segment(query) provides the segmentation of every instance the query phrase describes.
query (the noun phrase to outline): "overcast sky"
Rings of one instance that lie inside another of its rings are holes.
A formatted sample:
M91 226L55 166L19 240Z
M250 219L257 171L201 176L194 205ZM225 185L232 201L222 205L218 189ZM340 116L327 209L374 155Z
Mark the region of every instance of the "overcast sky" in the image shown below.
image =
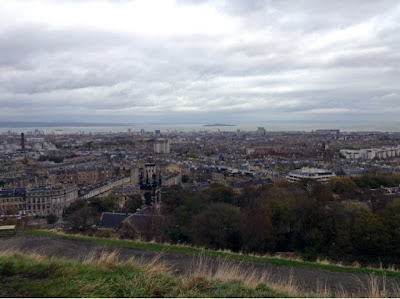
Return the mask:
M400 123L400 1L359 0L331 1L278 0L270 1L232 0L222 1L170 0L117 1L51 0L46 1L0 0L0 120L37 121L48 121L204 123L217 122L242 123L298 121L352 123Z

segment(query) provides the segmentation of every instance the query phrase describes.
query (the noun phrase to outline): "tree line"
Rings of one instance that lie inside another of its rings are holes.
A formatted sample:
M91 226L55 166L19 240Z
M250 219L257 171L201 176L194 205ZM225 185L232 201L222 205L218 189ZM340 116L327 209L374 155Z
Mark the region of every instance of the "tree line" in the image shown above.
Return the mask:
M239 189L215 183L208 189L195 191L174 187L162 193L162 214L166 217L165 226L159 229L167 232L167 239L162 240L174 243L182 243L214 249L227 249L237 252L260 254L282 252L294 252L309 260L326 257L332 260L343 261L358 261L362 264L379 263L400 264L398 256L400 245L400 195L385 195L380 186L391 187L400 185L400 176L386 175L366 175L358 177L335 177L325 184L304 180L293 184L283 180L257 187L251 186ZM77 232L90 232L98 223L102 212L121 212L134 213L142 204L141 195L136 195L127 199L124 208L118 205L118 198L114 197L99 198L88 201L79 200L66 209L67 229ZM121 229L121 238L129 235Z
M347 178L332 178L328 184L321 184L306 180L293 184L283 181L278 181L273 184L260 187L248 187L238 190L222 185L216 184L204 191L190 191L176 188L163 194L163 211L169 220L170 242L185 243L215 249L227 249L238 252L253 253L296 252L307 259L314 260L318 257L328 257L335 260L359 260L366 263L377 262L398 263L397 257L399 252L400 238L400 199L396 196L386 196L381 189L375 190L381 186L399 186L400 176L378 176L366 175L361 177Z

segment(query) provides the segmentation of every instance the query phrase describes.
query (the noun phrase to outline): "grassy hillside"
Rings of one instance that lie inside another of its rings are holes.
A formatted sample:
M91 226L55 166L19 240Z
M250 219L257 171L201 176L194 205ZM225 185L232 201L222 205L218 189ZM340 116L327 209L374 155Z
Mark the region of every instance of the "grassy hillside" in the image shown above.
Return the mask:
M33 254L29 255L18 253L2 253L0 257L0 297L145 297L287 297L287 294L274 291L263 283L250 284L245 281L213 278L202 275L194 275L190 277L178 277L173 275L163 266L154 261L144 265L140 265L132 260L119 265L116 253L104 254L100 257L89 257L82 263L57 259L49 259Z
M246 261L264 263L283 266L298 267L303 267L317 269L321 269L339 272L370 274L400 278L400 272L395 269L379 269L352 267L343 266L335 264L302 261L298 260L292 260L273 257L238 254L230 252L211 250L179 245L172 245L147 242L141 242L126 240L120 240L67 234L53 232L53 231L38 230L27 232L30 234L39 236L56 237L72 240L78 240L116 247L167 252L172 252L190 254L200 254L206 256L220 257L229 259Z

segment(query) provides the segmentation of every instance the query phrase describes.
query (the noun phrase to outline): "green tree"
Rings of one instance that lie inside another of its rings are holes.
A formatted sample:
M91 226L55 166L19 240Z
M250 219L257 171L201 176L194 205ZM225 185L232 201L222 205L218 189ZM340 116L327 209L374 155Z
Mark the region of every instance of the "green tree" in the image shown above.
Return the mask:
M288 182L281 181L274 184L274 185L269 191L267 195L267 202L272 224L278 233L289 233L293 232L293 226L295 217L293 217L294 211L294 202L296 197L300 194L303 196L306 194L301 189L296 186L290 186Z
M275 231L271 222L271 218L270 211L267 204L266 198L259 194L256 196L252 197L247 200L247 204L242 209L242 211L244 218L242 229L243 249L241 249L245 252L259 253L272 252L275 250Z
M190 236L194 243L208 248L221 249L229 249L235 251L239 251L242 247L242 229L241 225L243 222L244 218L238 208L228 204L220 203L213 204L199 214L195 216L192 222Z
M76 232L79 231L84 231L90 228L98 223L100 217L100 213L93 207L89 206L84 206L84 207L74 212L68 219L68 223L71 230Z
M311 198L315 198L318 202L325 202L332 201L333 197L333 193L330 187L326 184L318 182L314 182L314 183L309 193L309 195Z
M213 184L207 191L209 195L210 201L213 202L228 203L233 204L235 201L235 193L232 187L221 185L223 184Z
M90 206L96 209L99 213L106 212L115 212L119 210L119 204L118 206L119 199L118 197L112 196L107 196L109 197L97 198L93 199L90 203Z
M46 218L48 224L53 225L54 228L54 224L57 222L58 218L55 214L49 214Z
M141 194L135 194L131 196L130 196L126 199L125 204L124 211L128 213L134 213L138 210L137 209L141 208L142 204L142 198Z
M393 254L397 254L400 247L400 198L388 203L384 209L379 212L379 216L380 222L384 225L390 239L388 249L389 253Z
M325 213L323 202L318 201L314 196L309 198L302 196L297 196L294 201L294 213L292 217L295 218L293 228L292 246L298 250L307 250L310 252L320 252L323 245L323 235L321 229L321 222ZM318 256L312 256L310 255L306 258L315 258Z
M344 178L337 177L333 177L329 180L328 185L332 191L334 193L338 195L343 199L354 199L356 195L358 192L359 187L356 185L352 179L344 177Z
M87 201L83 199L79 199L75 201L74 201L66 208L65 212L65 216L67 217L76 211L77 211L81 209L87 205Z
M163 213L167 216L170 227L172 242L187 242L190 229L190 222L192 218L205 208L207 203L205 192L196 192L175 187L163 193Z
M344 229L348 231L347 234L349 236L352 247L355 251L355 253L364 254L374 254L385 252L388 246L388 242L389 238L382 223L380 222L378 217L372 213L372 211L360 202L352 202L345 205L345 216Z

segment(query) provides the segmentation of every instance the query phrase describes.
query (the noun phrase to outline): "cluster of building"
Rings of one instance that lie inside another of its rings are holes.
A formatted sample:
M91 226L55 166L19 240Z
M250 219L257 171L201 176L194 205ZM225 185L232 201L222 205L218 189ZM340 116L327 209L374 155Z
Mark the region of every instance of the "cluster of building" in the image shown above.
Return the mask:
M395 157L399 157L400 155L400 146L384 146L380 148L359 149L359 150L344 149L340 150L340 153L344 155L346 159L358 159L369 160L377 158L378 159L385 159Z
M49 171L49 181L56 184L59 183L73 183L79 185L85 185L120 177L120 172L125 171L123 172L131 171L119 168L121 167L113 167L113 165L93 165L91 166L80 166L72 168L63 168ZM131 173L126 173L127 176Z
M240 188L246 186L255 186L284 178L292 182L304 179L310 179L325 183L331 176L358 175L371 171L383 171L389 173L400 172L399 162L400 150L398 143L400 139L400 133L358 132L341 132L337 130L318 130L310 132L271 132L260 126L256 131L199 131L184 132L172 131L165 133L160 130L153 132L127 130L129 132L85 134L81 132L67 134L59 130L51 135L39 130L28 132L24 135L8 132L0 134L0 216L12 213L16 215L44 216L52 214L60 215L72 201L79 199L88 199L111 195L119 197L122 203L132 196L142 195L143 205L151 204L159 206L162 190L178 184L184 188L199 189L207 188L215 182ZM36 197L37 190L48 190L42 192L43 196ZM365 148L360 150L342 148Z

